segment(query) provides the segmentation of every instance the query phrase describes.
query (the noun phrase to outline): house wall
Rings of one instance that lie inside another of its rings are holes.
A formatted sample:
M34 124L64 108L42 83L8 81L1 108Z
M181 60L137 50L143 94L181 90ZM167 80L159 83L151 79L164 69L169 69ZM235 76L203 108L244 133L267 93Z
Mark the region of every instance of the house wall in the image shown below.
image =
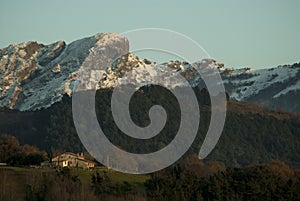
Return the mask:
M64 153L58 156L53 158L52 161L53 164L60 167L73 167L88 168L92 168L95 166L93 162L87 160L86 161L82 155L78 155L70 153Z

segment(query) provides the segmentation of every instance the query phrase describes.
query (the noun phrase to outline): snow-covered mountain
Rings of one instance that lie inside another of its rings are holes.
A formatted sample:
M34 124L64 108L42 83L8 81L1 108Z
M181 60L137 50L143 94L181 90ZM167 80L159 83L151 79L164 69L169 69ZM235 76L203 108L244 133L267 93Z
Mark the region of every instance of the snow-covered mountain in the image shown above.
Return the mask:
M13 109L18 109L22 111L39 109L49 107L54 103L60 101L65 94L71 96L73 86L81 66L91 52L96 48L108 49L109 50L108 46L118 46L128 50L128 43L127 39L120 35L109 33L103 33L86 38L81 39L73 42L68 45L63 41L61 41L48 45L39 44L34 41L15 45L11 45L6 48L0 49L0 106L4 106ZM107 41L113 44L106 44Z
M227 92L233 100L252 102L268 108L275 109L280 109L291 112L296 112L300 113L300 63L297 64L280 66L273 68L254 70L256 69L246 68L240 69L226 68L220 69L223 81Z
M54 103L60 101L65 94L71 97L74 83L79 73L79 70L88 56L98 48L110 50L105 42L110 41L111 43L125 49L128 49L129 43L125 37L116 34L104 33L75 41L67 45L63 40L49 45L38 44L36 41L9 46L0 50L0 106L23 111L30 110L35 110L49 107ZM300 96L300 64L281 66L274 68L257 70L249 68L237 69L229 68L225 68L223 64L209 59L203 60L191 65L186 62L172 61L160 65L146 59L142 59L130 53L122 56L104 70L102 78L99 82L99 88L110 88L124 82L124 78L125 73L130 71L135 82L141 83L153 80L156 75L168 70L168 75L175 75L179 73L184 76L190 85L195 86L202 83L201 78L193 66L205 63L209 64L209 67L219 70L222 76L226 90L232 99L240 101L245 101L254 102L266 107L275 108L281 108L288 111L300 112L299 100ZM168 84L174 87L185 85L185 83L173 81Z

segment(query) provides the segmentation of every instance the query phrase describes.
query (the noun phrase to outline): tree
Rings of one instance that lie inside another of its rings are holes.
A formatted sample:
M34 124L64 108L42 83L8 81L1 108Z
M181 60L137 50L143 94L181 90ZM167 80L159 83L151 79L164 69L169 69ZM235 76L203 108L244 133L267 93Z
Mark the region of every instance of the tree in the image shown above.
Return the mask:
M27 144L21 146L17 138L13 136L5 134L1 134L0 137L0 162L4 162L8 163L12 165L38 165L43 161L47 159L47 153L45 152L41 152L38 148L31 146Z
M18 140L16 137L6 134L0 134L0 162L6 162L8 158L9 158L13 155L20 151L20 145Z

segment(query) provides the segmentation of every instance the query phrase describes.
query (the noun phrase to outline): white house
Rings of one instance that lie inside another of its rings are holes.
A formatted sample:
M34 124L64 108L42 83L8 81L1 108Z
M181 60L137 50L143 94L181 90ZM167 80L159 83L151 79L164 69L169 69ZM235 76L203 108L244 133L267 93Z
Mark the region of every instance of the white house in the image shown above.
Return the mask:
M53 158L52 159L52 165L56 167L77 167L90 169L95 167L95 163L92 161L88 160L84 158L83 154L77 154L70 152L66 152L64 153L59 155Z

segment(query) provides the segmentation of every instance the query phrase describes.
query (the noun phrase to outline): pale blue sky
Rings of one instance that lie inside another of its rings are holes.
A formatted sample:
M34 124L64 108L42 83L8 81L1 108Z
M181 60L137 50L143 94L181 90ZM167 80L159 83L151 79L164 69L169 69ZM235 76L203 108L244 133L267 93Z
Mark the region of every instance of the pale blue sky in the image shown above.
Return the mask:
M151 27L170 29L185 34L196 41L214 58L224 63L229 67L252 67L259 68L276 66L280 64L287 64L300 61L300 0L294 0L218 0L195 1L161 0L152 0L144 1L140 0L108 1L93 0L89 1L67 0L51 0L46 1L38 0L0 0L0 47L4 47L12 43L19 43L25 41L34 40L46 44L60 40L71 41L101 32L115 32L120 33L132 29Z

